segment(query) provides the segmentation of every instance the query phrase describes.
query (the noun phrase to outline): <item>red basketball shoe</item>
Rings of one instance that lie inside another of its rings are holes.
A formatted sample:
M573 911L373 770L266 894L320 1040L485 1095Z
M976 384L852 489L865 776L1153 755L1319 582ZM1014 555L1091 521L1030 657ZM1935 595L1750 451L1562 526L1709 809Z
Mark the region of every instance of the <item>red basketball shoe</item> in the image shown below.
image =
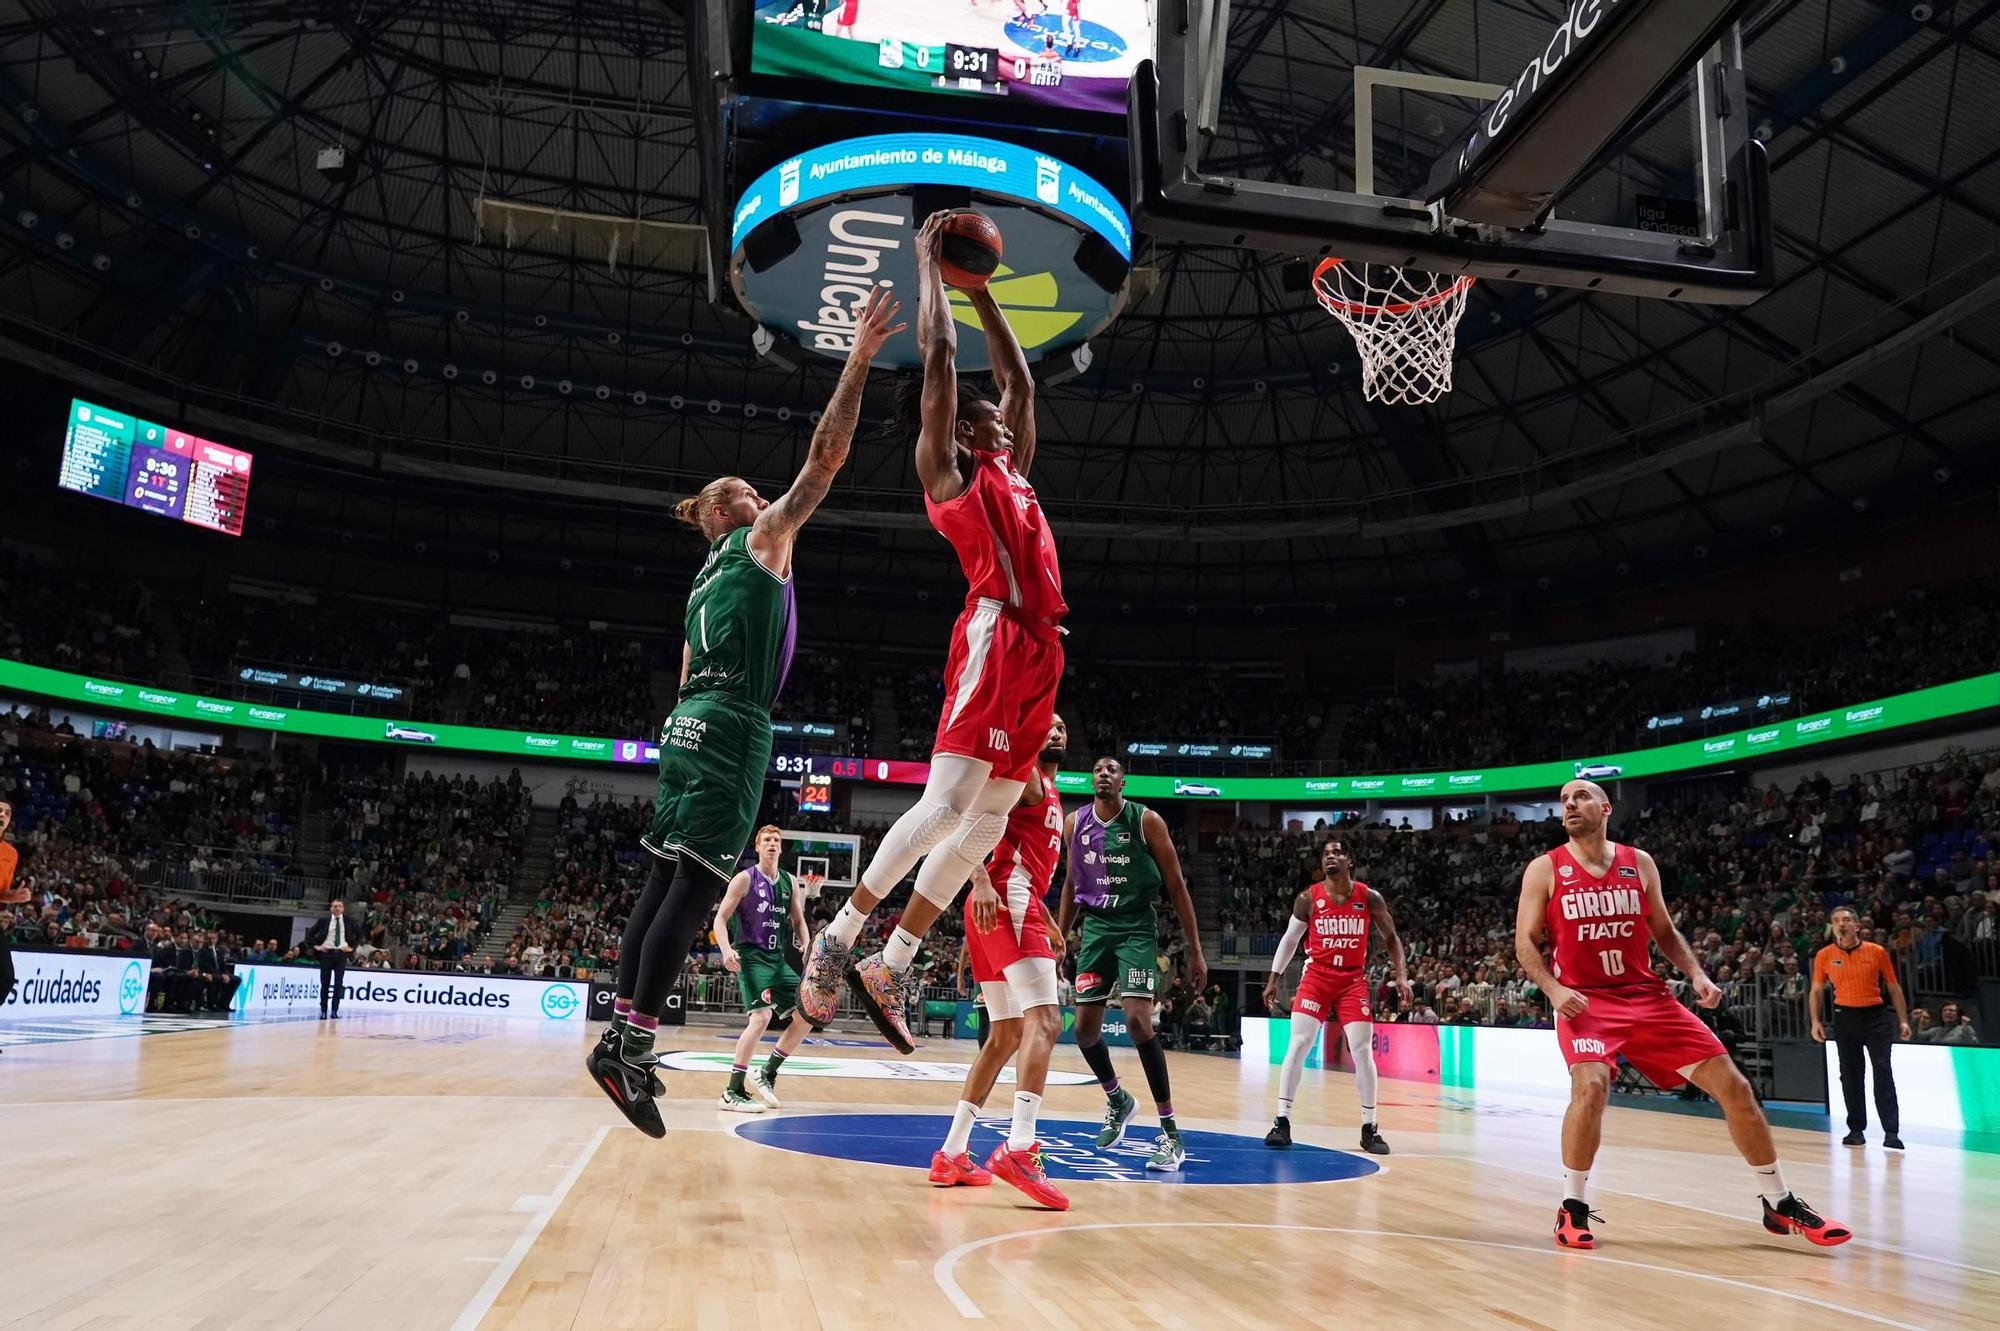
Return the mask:
M929 1173L929 1183L938 1187L971 1186L990 1186L993 1176L973 1161L968 1152L962 1152L953 1158L940 1150L934 1152Z
M1799 1233L1816 1246L1831 1247L1846 1243L1852 1236L1851 1229L1821 1217L1795 1195L1788 1194L1775 1208L1767 1201L1762 1202L1764 1227L1771 1233L1782 1235L1791 1232Z
M1025 1150L1012 1150L1003 1139L989 1156L986 1169L1046 1208L1066 1212L1070 1204L1069 1199L1046 1179L1038 1141Z
M1560 1247L1588 1250L1594 1249L1594 1236L1589 1226L1594 1219L1601 1222L1602 1217L1591 1212L1586 1202L1568 1198L1559 1208L1554 1229L1555 1243Z

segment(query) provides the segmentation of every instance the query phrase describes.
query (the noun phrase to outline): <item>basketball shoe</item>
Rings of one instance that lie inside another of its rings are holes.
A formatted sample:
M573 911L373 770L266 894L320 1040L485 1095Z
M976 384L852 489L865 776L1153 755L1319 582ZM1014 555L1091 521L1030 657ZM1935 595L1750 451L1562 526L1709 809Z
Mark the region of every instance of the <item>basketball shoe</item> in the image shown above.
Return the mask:
M916 1046L907 1025L907 1013L911 995L919 986L914 964L899 976L889 968L879 952L860 962L848 978L849 984L876 1027L898 1052L905 1055L913 1053Z
M1275 1120L1273 1126L1264 1139L1264 1146L1275 1149L1287 1149L1293 1144L1288 1116L1279 1115Z
M1047 1181L1038 1141L1025 1150L1014 1150L1003 1140L988 1157L987 1168L993 1177L998 1177L1046 1208L1065 1212L1070 1206L1069 1198Z
M852 948L833 941L825 929L813 938L806 956L806 967L798 988L797 1003L815 1029L824 1027L834 1016L842 977L848 968Z
M1554 1231L1556 1246L1588 1250L1594 1249L1594 1236L1590 1228L1592 1220L1602 1222L1602 1217L1592 1212L1586 1202L1569 1198L1559 1206Z
M773 1109L781 1107L779 1099L766 1069L760 1064L749 1071L746 1082L751 1093L765 1105Z
M1101 1128L1094 1142L1096 1148L1100 1150L1107 1149L1121 1141L1130 1121L1137 1112L1138 1104L1135 1097L1121 1087L1109 1100Z
M961 1152L955 1156L947 1156L942 1150L934 1151L929 1173L929 1182L936 1187L971 1186L978 1187L991 1185L993 1175L972 1160L969 1152Z
M1816 1246L1829 1247L1844 1244L1852 1237L1851 1229L1821 1217L1795 1195L1788 1194L1775 1208L1767 1201L1762 1201L1762 1222L1767 1231L1781 1235L1791 1232L1799 1233Z

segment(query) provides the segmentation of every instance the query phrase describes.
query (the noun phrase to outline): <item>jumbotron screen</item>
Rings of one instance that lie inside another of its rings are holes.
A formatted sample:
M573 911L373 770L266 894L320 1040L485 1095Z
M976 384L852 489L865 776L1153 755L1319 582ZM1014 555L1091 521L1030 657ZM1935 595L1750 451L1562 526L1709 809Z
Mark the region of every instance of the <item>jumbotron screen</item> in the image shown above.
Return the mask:
M1152 47L1153 0L749 0L755 7L751 72L852 86L930 91L969 96L1004 96L1016 101L1063 110L1124 115L1128 80Z
M80 400L72 400L59 479L60 487L233 536L242 535L252 468L251 453L202 438L186 430L141 419L129 413Z

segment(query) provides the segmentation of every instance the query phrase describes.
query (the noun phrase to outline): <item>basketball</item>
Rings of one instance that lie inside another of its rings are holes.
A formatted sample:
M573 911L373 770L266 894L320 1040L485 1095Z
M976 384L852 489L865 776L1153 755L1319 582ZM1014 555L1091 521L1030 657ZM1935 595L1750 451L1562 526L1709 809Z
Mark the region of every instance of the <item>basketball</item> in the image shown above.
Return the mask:
M977 289L985 286L1001 260L1003 248L1000 232L991 219L980 213L968 211L954 214L945 222L941 250L941 272L946 285L961 289Z

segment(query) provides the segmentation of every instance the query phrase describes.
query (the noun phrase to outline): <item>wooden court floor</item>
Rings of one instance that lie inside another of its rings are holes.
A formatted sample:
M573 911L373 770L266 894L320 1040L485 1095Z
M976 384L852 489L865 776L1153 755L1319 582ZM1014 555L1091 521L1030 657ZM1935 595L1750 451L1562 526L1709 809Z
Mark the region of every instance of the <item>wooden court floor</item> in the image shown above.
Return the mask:
M939 1041L904 1061L852 1031L852 1044L809 1045L779 1081L784 1110L755 1118L715 1110L730 1047L719 1028L690 1026L668 1041L694 1069L667 1072L669 1135L657 1143L630 1129L582 1074L585 1028L474 1017L391 1017L168 1029L154 1035L16 1044L0 1026L0 1328L232 1328L925 1328L1375 1327L1658 1328L1697 1326L1974 1328L2000 1324L2000 1158L1915 1141L1906 1156L1844 1150L1822 1133L1778 1132L1789 1183L1810 1201L1857 1228L1857 1241L1829 1252L1763 1233L1748 1177L1718 1121L1614 1108L1594 1181L1601 1247L1593 1254L1555 1251L1547 1235L1558 1187L1559 1103L1384 1082L1382 1126L1395 1151L1376 1172L1354 1151L1352 1078L1309 1070L1293 1120L1301 1149L1275 1165L1259 1142L1271 1115L1276 1070L1205 1055L1172 1055L1178 1116L1196 1143L1185 1178L1146 1181L1134 1157L1069 1151L1071 1211L1039 1212L1010 1188L931 1190L921 1171L943 1130L969 1044ZM1094 1085L1051 1086L1043 1113L1068 1140L1090 1132L1103 1102ZM1057 1069L1081 1074L1081 1059L1061 1049Z

